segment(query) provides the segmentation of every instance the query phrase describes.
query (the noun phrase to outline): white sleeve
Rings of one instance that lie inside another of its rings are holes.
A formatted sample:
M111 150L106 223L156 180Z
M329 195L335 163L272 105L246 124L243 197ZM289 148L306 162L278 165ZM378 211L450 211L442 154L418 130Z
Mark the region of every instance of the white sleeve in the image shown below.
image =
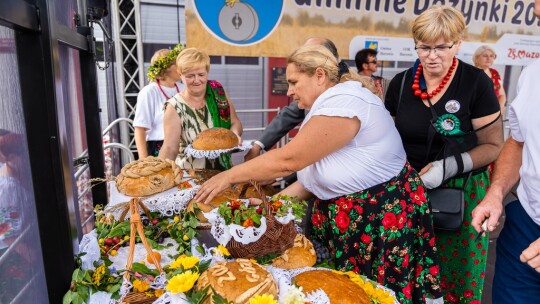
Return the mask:
M140 91L137 97L137 101L134 121L133 122L134 127L142 127L147 129L151 129L154 118L154 113L155 113L154 109L155 103L153 99L154 97L150 89L149 85Z
M335 96L327 101L313 113L313 116L319 115L322 116L330 116L345 117L350 118L357 117L361 121L366 120L366 115L369 110L369 104L365 103L358 97L353 96L349 95L343 95L339 96Z

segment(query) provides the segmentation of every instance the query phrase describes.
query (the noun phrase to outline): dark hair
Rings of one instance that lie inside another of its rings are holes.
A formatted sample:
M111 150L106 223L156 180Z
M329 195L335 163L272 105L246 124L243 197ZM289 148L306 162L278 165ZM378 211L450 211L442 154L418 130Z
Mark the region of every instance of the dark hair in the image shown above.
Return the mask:
M355 64L359 72L363 70L362 66L364 63L368 63L368 60L369 56L373 57L377 56L378 52L375 50L370 48L366 48L357 52L355 56Z
M337 48L334 43L330 40L325 38L324 44L323 42L322 45L328 49L335 57L337 59L339 59L339 56Z

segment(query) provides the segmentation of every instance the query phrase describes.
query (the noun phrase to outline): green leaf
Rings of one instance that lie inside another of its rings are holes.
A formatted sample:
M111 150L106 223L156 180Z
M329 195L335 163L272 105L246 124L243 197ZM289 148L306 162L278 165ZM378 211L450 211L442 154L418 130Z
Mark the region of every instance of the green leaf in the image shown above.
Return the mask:
M192 228L196 228L197 226L197 219L195 217L191 217L189 220L189 226Z
M197 246L195 248L197 251L198 252L202 255L206 254L205 253L205 251L201 244L197 244Z
M159 272L156 270L151 269L147 267L147 266L140 263L134 262L132 265L132 271L137 272L144 274L150 274L155 276L159 275Z
M121 236L127 234L129 234L130 230L130 222L128 221L124 221L126 222L121 222L113 228L107 236L110 237Z
M73 292L72 291L68 291L64 296L62 302L62 304L68 304L72 303Z

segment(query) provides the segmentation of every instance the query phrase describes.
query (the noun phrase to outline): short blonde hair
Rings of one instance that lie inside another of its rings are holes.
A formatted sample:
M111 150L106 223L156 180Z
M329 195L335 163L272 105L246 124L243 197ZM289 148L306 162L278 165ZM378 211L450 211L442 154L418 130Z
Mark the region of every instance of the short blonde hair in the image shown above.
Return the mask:
M337 58L325 47L321 45L304 45L297 49L288 57L287 62L289 64L294 64L300 72L308 75L309 76L313 76L317 68L322 68L332 84L352 80L361 82L363 85L373 93L377 95L378 91L373 81L368 76L362 77L350 69L339 78L339 71Z
M186 48L180 52L176 59L177 71L182 74L189 70L196 68L204 67L208 73L209 72L210 66L210 60L209 56L205 53L195 48Z
M495 55L495 59L497 56L496 52L494 48L488 45L482 45L476 49L473 55L473 62L475 66L478 66L478 57L486 51L490 51Z
M434 5L423 12L413 21L412 31L413 39L417 42L434 43L441 38L448 42L457 42L464 39L466 26L465 19L462 13L454 7L448 6Z

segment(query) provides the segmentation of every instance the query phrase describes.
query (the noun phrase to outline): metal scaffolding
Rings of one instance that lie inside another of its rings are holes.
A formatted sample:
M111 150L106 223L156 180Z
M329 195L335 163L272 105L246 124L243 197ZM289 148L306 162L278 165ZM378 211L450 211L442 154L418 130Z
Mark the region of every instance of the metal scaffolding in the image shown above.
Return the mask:
M119 117L126 118L133 120L134 119L137 96L139 92L145 84L144 77L144 65L140 7L140 0L112 0L111 5L111 13L113 37L115 44L115 54L116 62L115 66L117 79L117 83L118 109ZM120 142L136 151L134 140L134 131L131 126L122 125L120 129Z

